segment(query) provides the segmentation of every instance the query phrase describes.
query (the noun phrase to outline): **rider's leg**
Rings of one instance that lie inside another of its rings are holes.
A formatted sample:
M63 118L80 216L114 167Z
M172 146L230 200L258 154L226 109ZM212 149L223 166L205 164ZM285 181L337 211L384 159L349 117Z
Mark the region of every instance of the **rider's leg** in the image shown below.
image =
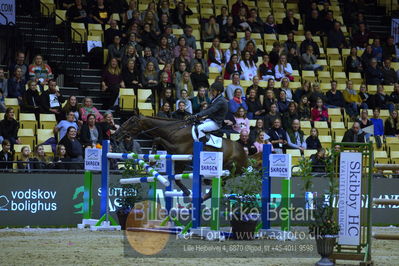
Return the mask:
M198 139L202 140L201 139L206 136L206 132L214 131L218 129L219 129L219 127L214 121L210 119L206 119L202 124L198 125Z

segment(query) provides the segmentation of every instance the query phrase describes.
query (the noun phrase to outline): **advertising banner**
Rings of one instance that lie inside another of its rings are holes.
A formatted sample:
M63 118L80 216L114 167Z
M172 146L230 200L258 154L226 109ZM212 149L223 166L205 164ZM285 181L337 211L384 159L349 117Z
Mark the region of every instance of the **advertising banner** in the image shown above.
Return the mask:
M4 25L15 24L15 11L16 9L15 0L0 0L0 25Z

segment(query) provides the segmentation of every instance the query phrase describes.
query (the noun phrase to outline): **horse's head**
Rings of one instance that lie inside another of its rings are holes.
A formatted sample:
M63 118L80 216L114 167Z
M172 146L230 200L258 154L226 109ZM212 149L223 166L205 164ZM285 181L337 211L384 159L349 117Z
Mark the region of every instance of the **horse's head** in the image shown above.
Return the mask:
M121 125L119 129L115 132L114 136L118 141L122 140L125 135L130 134L131 136L135 136L139 134L142 130L142 122L140 116L140 115L135 112L134 112L132 117L131 117Z

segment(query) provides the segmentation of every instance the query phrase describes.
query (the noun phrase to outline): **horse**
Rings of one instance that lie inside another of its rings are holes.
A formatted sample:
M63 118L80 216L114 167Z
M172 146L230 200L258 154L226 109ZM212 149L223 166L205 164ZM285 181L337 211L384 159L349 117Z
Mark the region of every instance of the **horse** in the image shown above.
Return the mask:
M133 136L137 136L141 133L145 133L154 138L154 144L162 146L169 154L193 154L193 149L192 126L186 122L188 121L156 117L148 117L136 113L121 125L114 135L115 139L121 139L125 134L129 134ZM224 169L230 170L231 173L234 167L235 173L240 174L247 165L248 161L247 155L242 145L229 139L223 138L222 147L221 149L208 146L204 146L204 151L216 151L223 152L223 163ZM190 195L190 191L182 184L180 180L175 180L176 185L178 185L185 195ZM176 163L175 168L176 172L184 171L184 165ZM222 180L228 178L224 176Z

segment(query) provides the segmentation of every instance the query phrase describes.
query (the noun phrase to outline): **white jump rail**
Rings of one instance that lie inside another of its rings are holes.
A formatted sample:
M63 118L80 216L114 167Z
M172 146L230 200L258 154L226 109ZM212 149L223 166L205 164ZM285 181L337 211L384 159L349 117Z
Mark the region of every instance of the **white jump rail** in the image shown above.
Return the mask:
M169 159L173 161L191 161L194 157L191 155L182 154L178 155L173 155L165 154L167 155L155 154L145 154L125 153L107 153L107 158L112 159L125 159L123 160L130 159L153 160L162 160Z

